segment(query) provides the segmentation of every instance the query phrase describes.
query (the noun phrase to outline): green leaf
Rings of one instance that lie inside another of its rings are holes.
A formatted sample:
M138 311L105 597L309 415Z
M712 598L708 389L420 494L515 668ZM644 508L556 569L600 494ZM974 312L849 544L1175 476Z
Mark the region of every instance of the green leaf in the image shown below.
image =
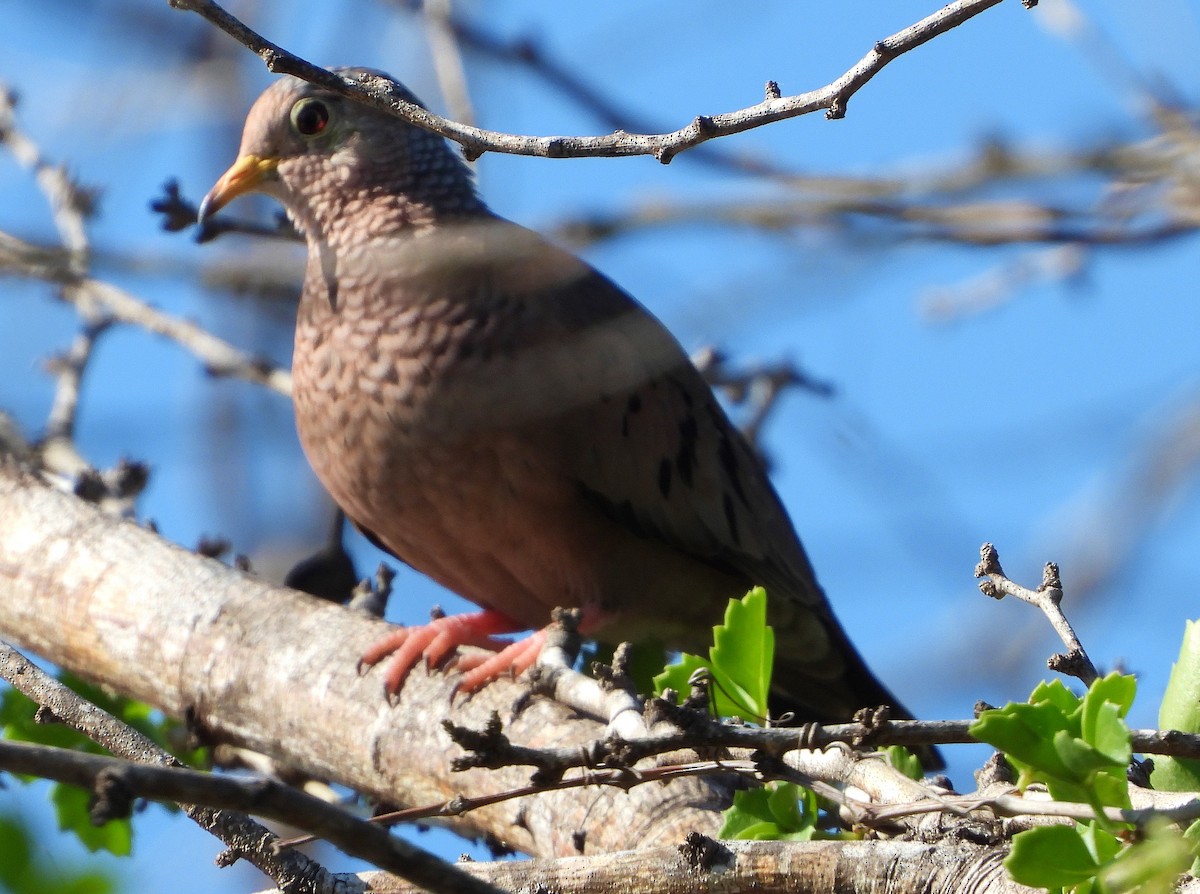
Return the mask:
M76 869L47 853L44 842L39 842L36 848L37 860L27 830L17 818L0 814L0 890L8 894L111 894L116 888L114 880L100 872L86 869Z
M1194 858L1192 863L1187 872L1196 877L1200 872L1200 819L1192 823L1184 832L1184 838L1189 845L1194 855L1199 855Z
M660 673L654 676L653 680L656 694L661 696L666 689L671 688L682 695L686 696L690 689L690 678L696 670L709 667L709 663L700 657L687 653L681 653L677 662L668 666Z
M899 745L889 745L883 750L892 766L900 772L914 780L922 780L924 776L924 769L919 758L906 748Z
M1189 733L1200 733L1200 621L1187 621L1178 659L1173 666L1160 708L1159 729L1176 729ZM1151 781L1155 789L1170 791L1200 791L1200 761L1166 756L1156 757Z
M685 694L689 688L688 680L698 668L707 668L711 677L711 693L715 716L739 716L747 720L761 720L767 717L767 702L774 651L774 633L766 623L767 595L763 588L755 588L740 600L730 600L725 616L725 623L714 627L714 645L709 651L709 660L685 653L678 662L654 677L656 693L660 694L668 687Z
M1188 869L1193 857L1193 852L1187 841L1164 820L1148 826L1144 838L1119 853L1101 869L1098 879L1105 891L1115 894L1170 894L1174 891L1180 875Z
M1028 886L1054 889L1068 887L1090 879L1096 875L1099 865L1077 827L1057 825L1038 827L1014 835L1010 852L1003 862L1010 875L1017 882Z
M1070 720L1059 707L1051 703L1032 704L1010 703L1003 708L984 711L969 728L971 735L1003 752L1021 775L1019 784L1023 787L1039 779L1033 770L1062 777L1068 773L1054 744L1054 737L1060 732L1069 731Z
M1080 701L1059 679L1048 681L1042 681L1034 689L1029 700L1030 704L1045 704L1058 708L1062 714L1069 715L1078 710Z
M4 847L0 848L0 890L18 890L20 881L28 875L32 862L30 844L24 828L11 817L0 815L0 841L4 841Z
M735 793L733 806L725 811L723 825L718 837L743 840L810 840L818 834L819 805L816 794L792 783L775 782L763 787Z
M1058 681L1038 684L1028 704L1013 704L984 712L971 728L972 735L1004 752L1019 774L1018 784L1023 788L1035 782L1045 783L1053 798L1102 806L1129 807L1125 770L1131 757L1130 733L1123 717L1132 703L1137 688L1133 678L1113 673L1094 682L1082 699L1074 695Z
M767 623L767 593L762 587L756 587L740 600L729 600L723 625L714 627L714 647L709 651L715 677L726 691L717 692L718 717L729 713L738 713L747 719L768 717L767 701L774 655L774 633ZM726 695L730 696L731 706L742 710L721 711L721 700Z
M106 850L118 856L128 856L132 849L132 827L129 818L114 819L100 826L92 825L89 809L90 793L80 788L67 785L58 785L53 787L51 798L55 808L60 830L73 832L90 851Z
M724 823L717 837L724 839L767 840L754 828L762 824L776 825L769 803L769 794L764 787L735 792L733 805L723 813Z

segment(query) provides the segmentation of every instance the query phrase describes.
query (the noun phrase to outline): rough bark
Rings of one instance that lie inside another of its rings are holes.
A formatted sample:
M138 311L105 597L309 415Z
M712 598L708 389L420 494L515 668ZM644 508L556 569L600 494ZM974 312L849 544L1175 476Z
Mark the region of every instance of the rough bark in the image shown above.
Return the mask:
M533 698L520 713L513 706L526 689L518 682L500 681L451 709L452 676L414 672L394 708L385 701L378 673L357 674L357 657L386 625L298 592L276 587L174 545L149 530L109 517L76 497L55 490L11 465L0 467L0 636L69 670L192 722L212 741L248 746L313 776L343 783L378 799L400 805L437 804L461 794L482 795L528 784L528 772L520 769L450 772L449 761L457 752L440 726L442 718L481 728L492 710L499 711L512 740L533 745L560 745L591 740L603 727L543 698ZM608 851L678 843L691 830L714 835L729 794L720 782L690 779L620 790L587 787L503 802L450 821L465 836L488 835L522 852L547 857Z

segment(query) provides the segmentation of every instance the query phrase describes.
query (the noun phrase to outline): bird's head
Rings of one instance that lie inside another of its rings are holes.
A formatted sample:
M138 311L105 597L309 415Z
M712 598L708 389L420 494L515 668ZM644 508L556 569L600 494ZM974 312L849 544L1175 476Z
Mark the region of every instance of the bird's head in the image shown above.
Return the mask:
M469 212L480 206L470 172L458 154L441 137L395 117L289 75L275 82L255 101L247 117L238 158L203 199L198 216L201 222L239 195L258 190L280 201L300 227L311 236L332 237L343 220L354 219L355 225L379 232L433 220L442 215ZM381 80L394 96L420 104L402 85L379 72L363 68L338 68L333 72L352 81Z

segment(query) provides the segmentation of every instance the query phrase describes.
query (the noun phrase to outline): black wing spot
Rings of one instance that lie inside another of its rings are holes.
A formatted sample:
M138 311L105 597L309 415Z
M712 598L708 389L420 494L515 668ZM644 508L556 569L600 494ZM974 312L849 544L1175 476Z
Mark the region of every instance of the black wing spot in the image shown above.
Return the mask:
M628 398L626 409L622 419L622 435L627 438L630 433L630 416L639 412L642 407L642 401L639 394L635 393Z
M744 507L749 508L749 503L742 487L740 471L732 440L727 433L722 433L718 449L718 457L727 479L732 486L736 495Z
M606 516L638 536L647 538L653 536L652 532L646 528L635 512L631 501L627 500L617 503L605 497L601 493L581 482L576 482L579 491L585 500L595 506Z
M696 464L698 433L698 426L695 417L690 415L679 426L680 445L675 461L680 477L688 488L692 486Z
M733 543L737 546L741 546L740 534L732 498L727 491L723 493L722 504Z

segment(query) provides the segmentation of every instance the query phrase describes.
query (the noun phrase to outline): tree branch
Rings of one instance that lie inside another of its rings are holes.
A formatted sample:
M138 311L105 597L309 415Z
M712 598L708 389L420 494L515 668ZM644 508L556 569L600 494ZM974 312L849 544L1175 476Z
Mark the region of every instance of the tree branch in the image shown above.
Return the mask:
M229 777L178 767L137 764L115 758L38 745L0 740L0 767L10 772L26 773L93 790L97 801L92 810L98 820L127 815L134 797L181 802L201 801L213 807L241 810L285 822L298 823L351 855L361 857L414 883L444 894L499 894L498 889L456 868L428 851L390 835L386 829L363 820L338 807L273 780Z
M996 5L1002 0L956 0L926 18L880 41L856 64L838 79L811 92L785 97L770 89L764 102L732 112L696 116L690 124L668 134L632 134L621 131L602 136L537 137L501 133L453 122L392 94L388 80L373 77L361 83L335 75L266 40L211 0L168 0L172 7L198 13L260 56L272 73L290 74L434 132L461 144L470 160L490 151L550 158L649 155L668 164L677 154L707 141L825 109L829 118L843 118L849 99L892 60Z
M107 517L79 499L52 489L11 467L0 466L0 635L74 672L189 721L202 737L258 750L313 777L334 780L387 803L424 804L452 801L462 790L477 793L518 788L529 780L522 769L450 771L450 744L439 722L449 715L462 724L480 728L493 711L501 712L507 736L532 747L561 747L598 738L603 727L543 698L528 698L525 684L502 679L452 708L453 674L413 672L393 708L386 702L378 674L357 675L356 658L388 628L383 623L295 591L277 588L170 544L145 529ZM731 794L729 779L688 779L629 791L583 789L492 805L453 821L463 835L487 835L531 854L546 856L578 853L582 834L589 852L675 842L692 828L715 834Z

